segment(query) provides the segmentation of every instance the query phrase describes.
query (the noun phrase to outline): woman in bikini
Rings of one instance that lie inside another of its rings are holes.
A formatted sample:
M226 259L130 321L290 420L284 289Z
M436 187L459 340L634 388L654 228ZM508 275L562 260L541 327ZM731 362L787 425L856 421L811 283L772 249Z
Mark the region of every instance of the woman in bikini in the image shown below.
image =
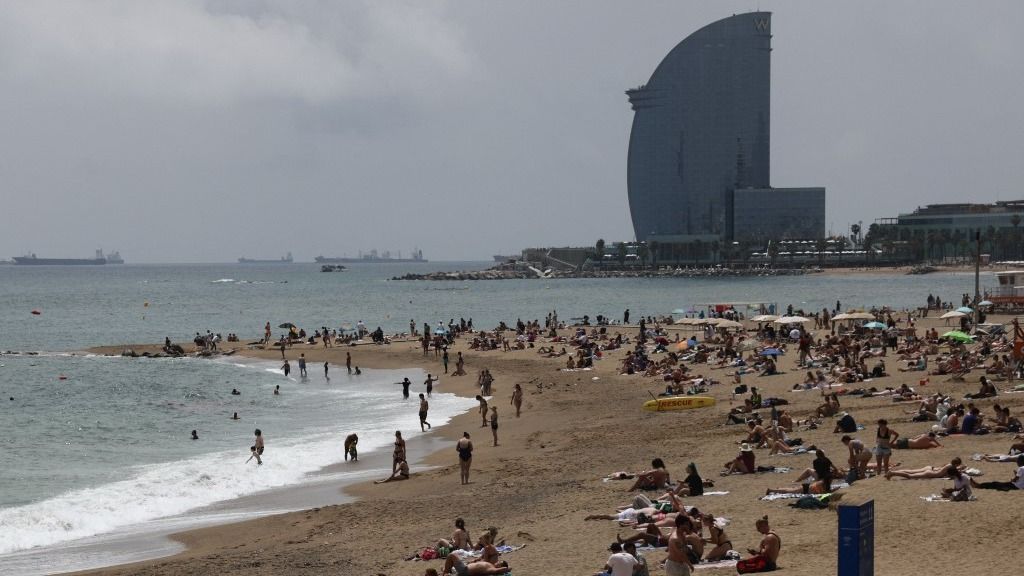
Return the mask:
M403 439L400 431L395 431L395 438L393 454L393 475L397 470L400 463L406 461L406 447L404 439Z
M706 543L712 546L705 556L705 561L710 562L715 562L724 559L727 552L733 549L731 541L725 532L724 528L718 527L713 514L705 512L701 519L704 526L708 528L709 534L709 538L705 539Z
M460 472L460 478L463 485L469 484L469 478L472 456L473 446L468 432L464 432L463 437L458 440L456 448L459 456Z
M887 420L881 418L878 422L878 427L876 431L876 446L875 450L877 474L886 474L889 470L889 463L893 447L899 438L899 434L894 430L888 428Z

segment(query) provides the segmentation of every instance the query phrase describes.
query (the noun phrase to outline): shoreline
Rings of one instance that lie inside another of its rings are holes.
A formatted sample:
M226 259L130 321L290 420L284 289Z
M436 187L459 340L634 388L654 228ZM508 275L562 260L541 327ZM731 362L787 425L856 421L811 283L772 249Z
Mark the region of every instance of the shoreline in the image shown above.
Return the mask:
M767 513L785 543L780 564L791 574L820 574L835 570L836 529L834 511L795 511L781 502L758 502L766 487L789 484L794 474L765 474L719 478L716 473L722 461L734 457L741 426L723 426L724 414L733 403L726 373L702 366L696 370L723 382L709 393L719 401L713 408L671 413L649 413L638 410L648 391L660 391L661 380L616 374L624 350L612 352L590 372L559 372L563 360L542 358L533 349L508 353L466 351L464 339L454 349L465 352L469 377L442 379L441 390L475 391L474 371L488 366L496 377L495 399L502 415L501 446L493 449L474 411L457 416L437 436L439 442L452 441L463 429L472 432L475 445L472 484L460 487L453 451L442 449L424 456L424 463L437 466L414 474L412 480L380 486L367 483L354 485L345 492L360 499L353 503L267 517L173 535L188 549L168 558L83 572L87 574L278 574L282 573L422 575L424 567L440 568L438 563L402 562L402 558L450 533L453 518L464 517L473 535L492 524L510 544L530 544L507 557L515 573L579 573L597 571L606 559L608 542L627 530L605 522L582 522L587 513L607 513L633 498L625 483L601 482L601 476L615 471L644 469L652 456L663 456L675 477L690 460L727 495L687 502L733 520L729 530L737 550L757 544L752 521ZM845 490L847 502L876 499L876 561L890 573L939 568L963 556L988 554L993 572L1013 570L1013 558L993 557L992 551L1014 546L1017 495L984 491L977 502L954 505L925 503L920 497L939 491L948 481L889 481L874 477ZM995 434L979 437L943 439L942 449L897 451L903 466L940 464L956 454L966 459L974 452L1005 452L1006 436ZM789 386L803 375L793 367L795 353L782 356L783 377L744 377L744 383L760 387L765 394L787 399L794 418L805 418L820 401L815 393L791 393ZM883 398L844 398L844 405L863 423L884 416L906 437L928 430L931 423L913 423L903 413L904 406ZM411 342L384 347L334 349L335 356L351 350L360 366L384 369L394 362L436 369L434 355L424 358ZM971 513L987 517L967 541L950 548L947 515L951 506L969 506ZM844 461L829 419L823 429L800 432L802 438L827 450L838 466ZM936 377L922 391L952 393L959 397L976 388L977 372L964 384ZM523 418L516 420L508 413L507 396L516 381L525 389ZM758 463L804 469L810 458L774 456L758 451ZM894 372L892 376L866 383L877 386L919 385L920 374ZM986 479L1002 480L1011 470L1003 464L968 462L986 473ZM1024 404L1024 395L1007 394L995 400L1019 413ZM356 534L381 536L369 549L351 536ZM937 318L919 320L919 329L943 325ZM633 336L634 328L615 326L610 328ZM649 562L659 562L664 553L650 552ZM993 401L979 402L987 413ZM254 354L273 358L274 350ZM732 573L712 569L709 574ZM564 554L567 545L577 552Z

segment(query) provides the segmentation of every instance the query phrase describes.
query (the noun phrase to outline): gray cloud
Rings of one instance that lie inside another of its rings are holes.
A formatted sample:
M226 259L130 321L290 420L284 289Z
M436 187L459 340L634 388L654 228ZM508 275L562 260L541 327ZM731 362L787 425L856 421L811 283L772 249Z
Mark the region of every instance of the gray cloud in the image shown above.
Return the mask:
M682 38L710 21L758 6L744 2L288 2L110 1L102 2L9 2L0 13L0 211L0 258L32 250L42 255L89 255L94 247L117 248L131 261L227 261L241 255L272 257L290 250L303 259L376 247L406 251L417 245L430 257L475 258L530 245L582 244L631 236L625 190L625 158L631 115L623 89L645 82L661 58ZM828 219L837 233L853 221L885 216L928 202L1020 198L1024 167L1017 159L1024 118L1020 106L1024 56L1016 24L1024 20L1024 4L1007 1L961 7L957 2L760 2L760 9L773 10L772 179L776 186L824 185L829 188Z

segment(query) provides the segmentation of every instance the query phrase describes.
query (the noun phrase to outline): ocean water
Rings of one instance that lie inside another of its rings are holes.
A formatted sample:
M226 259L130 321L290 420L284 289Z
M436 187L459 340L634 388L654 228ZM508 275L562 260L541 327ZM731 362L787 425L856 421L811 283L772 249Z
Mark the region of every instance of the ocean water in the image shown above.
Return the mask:
M537 319L556 309L562 319L601 314L618 317L627 306L634 317L724 301L757 301L818 311L840 299L844 308L877 305L917 307L930 292L950 300L974 289L972 274L934 274L926 276L802 276L798 277L516 280L484 282L395 282L388 278L410 272L482 268L486 263L353 264L346 273L320 273L318 265L135 265L92 267L0 267L0 350L38 353L0 355L0 443L5 459L0 476L0 556L34 548L68 546L80 539L124 530L272 488L300 484L325 467L342 460L341 441L348 432L359 432L361 453L390 444L394 429L417 436L415 405L402 401L396 382L405 376L422 383L420 370L368 371L356 379L334 368L330 382L324 380L320 366L311 366L308 382L285 378L276 364L226 360L108 358L76 352L95 345L171 340L188 343L195 332L237 333L244 339L261 337L263 323L292 322L307 329L363 322L389 332L406 331L411 318L419 325L463 317L486 329L502 321ZM431 421L438 424L476 404L445 393L442 379L431 403ZM244 463L257 426L267 435L266 464ZM191 429L197 429L200 441L188 440ZM238 411L240 422L228 417ZM280 384L281 396L271 393Z

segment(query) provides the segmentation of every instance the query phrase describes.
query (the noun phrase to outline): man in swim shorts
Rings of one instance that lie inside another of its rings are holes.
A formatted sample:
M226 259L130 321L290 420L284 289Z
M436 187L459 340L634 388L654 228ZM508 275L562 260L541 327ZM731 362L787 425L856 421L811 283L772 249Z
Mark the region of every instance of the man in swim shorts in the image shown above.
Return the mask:
M665 566L665 572L667 576L690 576L693 567L688 554L689 550L686 539L686 531L683 527L690 524L690 520L688 516L681 514L675 518L675 526L669 538L668 545L668 555Z
M481 576L502 575L510 571L507 562L503 561L493 564L482 561L476 561L466 564L458 554L453 552L446 557L445 565L442 573L448 574L454 571L457 576Z

